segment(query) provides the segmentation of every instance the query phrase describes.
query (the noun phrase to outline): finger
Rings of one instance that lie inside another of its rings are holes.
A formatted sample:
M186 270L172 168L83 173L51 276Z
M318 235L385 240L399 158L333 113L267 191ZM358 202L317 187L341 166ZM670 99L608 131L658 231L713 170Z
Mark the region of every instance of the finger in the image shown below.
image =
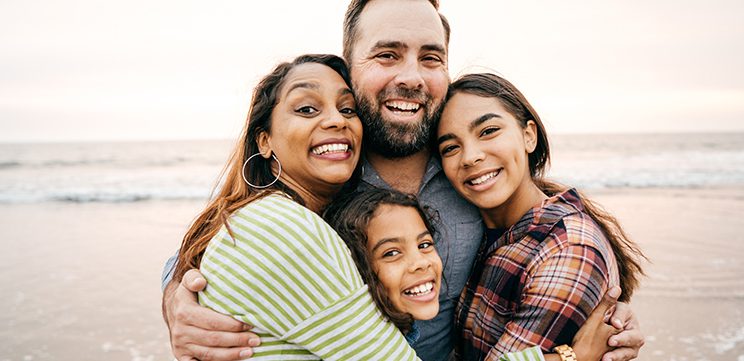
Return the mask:
M237 333L251 329L252 327L241 322L230 316L222 314L194 302L194 303L182 306L177 316L183 324L194 326L195 328L207 331L215 331L231 333Z
M205 278L203 276L198 270L194 269L189 269L184 275L181 284L188 290L192 292L197 292L201 291L205 288L207 283Z
M201 361L233 361L242 360L251 357L254 351L250 348L241 347L243 348L219 348L205 347L197 345L193 345L192 350L197 359Z
M260 345L260 339L256 334L248 332L226 332L215 331L211 332L205 333L197 340L193 342L198 342L201 346L222 348L256 346Z
M626 361L634 359L638 357L638 350L631 348L619 348L607 353L603 355L601 361Z
M617 328L622 329L629 325L634 318L634 314L629 304L622 302L618 302L616 307L611 317L611 324Z
M616 286L611 288L607 291L602 299L592 312L586 322L588 324L595 325L601 322L605 322L606 316L616 304L621 291L619 287Z
M645 338L640 330L634 329L636 330L625 330L609 338L608 344L613 347L625 347L638 348L642 347L645 343Z

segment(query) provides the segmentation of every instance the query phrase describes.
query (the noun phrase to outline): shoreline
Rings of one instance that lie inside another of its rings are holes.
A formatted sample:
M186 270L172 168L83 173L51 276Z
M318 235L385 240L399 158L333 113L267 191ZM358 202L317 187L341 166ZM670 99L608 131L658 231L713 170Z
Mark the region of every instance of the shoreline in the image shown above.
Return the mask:
M7 292L0 305L8 311L0 315L0 338L6 340L0 347L0 360L54 360L58 359L171 360L167 331L160 313L160 275L165 260L175 252L187 227L204 205L207 200L145 200L136 202L110 203L97 202L85 203L54 202L0 205L0 238L9 260L0 266L0 278ZM744 220L736 209L744 209L744 186L699 189L677 188L586 190L586 194L613 213L653 262L644 266L648 273L631 302L647 339L639 360L744 360L744 258Z

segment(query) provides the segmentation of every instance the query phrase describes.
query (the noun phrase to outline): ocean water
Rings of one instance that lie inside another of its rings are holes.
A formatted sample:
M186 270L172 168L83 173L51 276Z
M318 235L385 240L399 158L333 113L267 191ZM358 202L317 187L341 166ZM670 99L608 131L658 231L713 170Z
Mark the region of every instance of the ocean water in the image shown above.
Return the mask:
M105 143L0 144L0 203L73 202L131 202L145 200L192 200L207 199L227 158L233 141L218 141L129 142ZM557 135L551 138L553 161L549 176L564 183L587 189L632 188L663 188L667 187L698 188L744 184L744 133L727 134Z
M232 141L211 141L38 144L0 144L0 248L5 256L0 265L0 283L3 287L0 318L0 361L95 360L134 361L172 360L167 331L160 314L160 274L165 260L175 252L187 227L202 208L228 156ZM744 234L744 216L744 133L729 134L559 135L552 137L553 163L549 176L562 182L591 190L596 199L613 212L650 259L646 275L632 303L647 339L639 360L668 361L744 361Z

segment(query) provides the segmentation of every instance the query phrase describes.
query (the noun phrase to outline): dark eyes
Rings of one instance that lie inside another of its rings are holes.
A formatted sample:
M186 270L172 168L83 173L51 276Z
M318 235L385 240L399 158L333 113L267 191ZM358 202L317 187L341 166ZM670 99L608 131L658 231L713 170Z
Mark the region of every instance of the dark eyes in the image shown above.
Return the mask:
M304 106L299 108L295 111L297 112L304 115L311 115L317 113L318 111L317 109L311 106Z
M300 114L305 116L309 116L316 115L319 111L318 109L312 106L303 106L301 107L296 109L295 111ZM341 109L338 111L342 114L347 115L355 115L356 113L356 109L352 107L345 107Z
M481 131L480 136L484 136L492 134L498 131L501 128L495 127L487 127Z
M401 253L400 251L396 250L392 250L385 252L383 255L383 257L392 257L397 255Z
M434 245L433 241L427 241L422 242L418 245L418 249L425 250L433 250L434 246ZM401 254L400 250L395 249L391 249L382 254L382 258L393 257Z
M457 149L458 146L454 145L447 145L449 146L445 146L440 150L440 154L443 155L450 153L456 149Z
M396 56L393 53L385 52L386 53L381 53L375 56L376 58L386 61L396 60Z
M441 57L433 55L427 55L420 58L422 62L429 63L436 63L438 64L443 62ZM395 60L399 57L394 53L389 52L385 52L377 55L374 57L382 60L389 61Z
M344 108L342 108L339 112L346 115L352 115L356 114L356 110L354 108L346 107Z
M422 60L428 63L441 63L442 61L440 57L436 56L425 56Z
M418 248L421 249L427 249L432 248L434 247L434 243L430 241L420 243Z

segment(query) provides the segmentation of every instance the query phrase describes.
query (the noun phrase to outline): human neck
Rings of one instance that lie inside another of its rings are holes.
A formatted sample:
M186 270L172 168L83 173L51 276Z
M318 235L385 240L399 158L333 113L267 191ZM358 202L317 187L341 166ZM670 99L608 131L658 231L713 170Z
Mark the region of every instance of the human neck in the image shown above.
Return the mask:
M428 150L425 149L406 157L398 158L390 158L368 150L366 154L367 161L371 164L382 179L394 189L404 193L417 194L420 188L426 169L430 154Z
M340 189L342 185L328 187L328 189L310 189L307 187L299 184L291 179L289 179L282 177L283 183L297 194L304 203L304 206L314 212L319 214Z
M481 209L481 214L485 224L488 228L508 228L515 224L532 208L540 205L544 200L548 198L537 186L532 180L527 178L503 204L491 209Z

